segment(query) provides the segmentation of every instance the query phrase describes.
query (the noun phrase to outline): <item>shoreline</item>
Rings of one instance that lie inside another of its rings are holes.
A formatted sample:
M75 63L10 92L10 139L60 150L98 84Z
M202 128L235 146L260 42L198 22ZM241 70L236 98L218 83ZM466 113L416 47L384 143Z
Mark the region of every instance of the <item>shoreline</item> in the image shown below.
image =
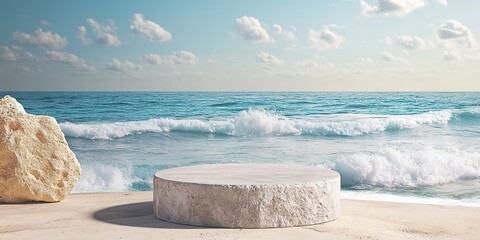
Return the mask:
M480 230L480 208L476 207L421 204L341 199L341 205L342 209L340 218L331 222L316 225L288 228L256 229L232 229L196 227L165 222L155 218L152 209L152 192L104 192L100 193L73 193L60 203L0 204L0 235L2 239L31 239L33 235L37 239L176 239L476 239Z
M449 199L430 197L423 197L404 195L397 195L385 193L381 193L366 191L359 192L348 190L342 190L342 194L341 199L350 200L381 202L397 203L412 204L429 205L448 206L469 207L473 207L480 208L480 199L469 199L465 200L459 199Z

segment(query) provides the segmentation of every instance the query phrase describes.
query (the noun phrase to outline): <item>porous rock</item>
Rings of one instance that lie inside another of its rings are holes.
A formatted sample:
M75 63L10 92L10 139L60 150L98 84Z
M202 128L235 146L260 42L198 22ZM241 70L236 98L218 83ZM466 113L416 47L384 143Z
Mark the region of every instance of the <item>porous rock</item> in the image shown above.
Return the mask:
M81 170L80 165L76 158L75 154L71 151L59 126L53 117L45 116L37 116L26 113L22 105L10 96L5 96L0 101L0 202L13 203L33 201L56 202L63 200L71 191L80 178Z
M338 173L327 169L286 164L216 164L214 165L202 165L169 169L157 172L154 177L154 213L157 218L171 222L192 225L214 227L239 228L264 228L302 226L332 221L340 216L340 177Z

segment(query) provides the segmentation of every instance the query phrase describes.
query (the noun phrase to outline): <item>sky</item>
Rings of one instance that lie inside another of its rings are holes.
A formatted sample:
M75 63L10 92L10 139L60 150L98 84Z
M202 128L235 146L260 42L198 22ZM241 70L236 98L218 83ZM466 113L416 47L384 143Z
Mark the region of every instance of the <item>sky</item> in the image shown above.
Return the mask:
M256 1L187 0L165 1L88 0L78 1L44 1L4 0L0 9L0 91L241 91L480 91L480 33L479 0L344 0L300 1L268 0Z

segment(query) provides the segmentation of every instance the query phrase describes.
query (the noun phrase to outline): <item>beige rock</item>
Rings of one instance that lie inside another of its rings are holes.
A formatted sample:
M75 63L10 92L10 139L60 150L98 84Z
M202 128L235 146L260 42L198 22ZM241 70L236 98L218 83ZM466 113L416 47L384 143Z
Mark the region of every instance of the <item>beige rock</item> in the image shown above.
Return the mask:
M171 222L192 225L214 227L241 228L263 228L299 226L316 224L331 221L339 217L340 213L340 175L336 172L322 168L285 164L216 164L214 165L202 165L169 169L157 172L154 177L154 213L157 218Z
M63 200L69 193L80 178L81 169L75 155L70 149L55 119L47 116L37 116L26 113L21 104L8 95L0 99L0 202L15 203L29 201L57 202Z

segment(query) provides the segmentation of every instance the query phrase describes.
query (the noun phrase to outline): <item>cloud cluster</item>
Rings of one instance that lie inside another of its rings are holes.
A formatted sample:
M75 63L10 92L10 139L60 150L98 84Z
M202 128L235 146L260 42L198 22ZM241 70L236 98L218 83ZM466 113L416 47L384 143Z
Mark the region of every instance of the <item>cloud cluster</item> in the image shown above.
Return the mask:
M261 63L261 65L263 68L272 70L277 68L278 67L283 64L283 60L278 58L275 56L269 53L265 52L262 51L261 53L256 56L256 60Z
M123 62L122 62L116 58L113 58L112 62L108 63L105 65L106 69L113 70L111 71L125 72L138 70L142 70L142 67L127 60L126 60Z
M274 42L273 38L271 38L267 31L261 24L259 20L253 17L246 16L242 16L242 17L236 19L236 28L238 33L246 40L250 42L258 43L267 42Z
M39 47L43 47L55 49L59 49L63 48L67 46L68 42L66 38L60 36L59 34L48 31L44 31L40 28L38 28L33 35L21 32L15 32L13 35L13 39L23 44L33 46Z
M118 46L122 44L122 43L116 35L116 26L112 20L107 21L107 23L103 24L99 23L91 18L89 18L86 20L92 31L93 35L93 39L87 37L87 28L84 26L79 26L77 36L84 44L90 44L94 43L98 45L113 46Z
M452 39L461 41L462 44L466 44L467 47L473 47L477 45L477 43L470 29L458 21L456 20L449 20L439 26L436 31L436 34L440 40L448 40Z
M130 28L132 32L136 35L145 37L152 41L159 41L163 42L168 41L172 39L171 33L167 31L158 24L150 20L146 20L141 13L135 13L132 18Z
M310 29L308 32L308 39L310 43L311 47L321 50L323 50L333 48L338 48L344 41L344 37L331 30L332 26L324 26L322 30L318 30Z
M440 45L444 51L444 60L462 60L462 53L469 49L474 49L478 48L478 43L471 31L468 27L464 25L460 22L456 20L448 20L439 26L435 29L435 33L439 41Z
M73 54L67 52L53 51L47 51L46 54L49 59L53 62L61 63L70 65L79 70L88 71L94 71L95 67L88 65L85 60Z
M388 62L395 63L406 63L408 62L405 58L399 57L387 52L383 52L382 55L382 59Z
M424 40L421 38L416 36L412 36L402 35L398 37L397 38L397 43L404 47L405 48L413 50L425 48L426 44Z
M22 60L35 59L35 57L29 52L20 47L16 46L9 46L11 47L5 46L1 46L0 49L0 61L9 62L13 62Z
M424 0L378 0L377 5L372 5L368 3L364 0L360 0L360 4L362 9L362 14L366 16L378 15L391 16L389 15L399 16L403 16L408 14L413 11L426 5L428 1Z
M149 54L144 56L144 60L145 58L149 63L159 65L171 65L169 66L178 65L191 65L196 64L196 55L191 52L183 50L175 52L171 55L167 55L163 56L156 54Z
M293 32L283 29L280 25L276 24L274 24L273 27L273 32L277 34L278 35L282 36L288 40L294 40L295 38L295 34L294 36Z

